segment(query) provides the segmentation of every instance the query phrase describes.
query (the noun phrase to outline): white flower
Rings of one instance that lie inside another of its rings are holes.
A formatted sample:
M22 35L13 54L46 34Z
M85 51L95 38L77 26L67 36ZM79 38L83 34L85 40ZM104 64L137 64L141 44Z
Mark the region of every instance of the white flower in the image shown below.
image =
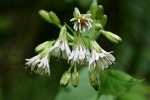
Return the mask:
M74 27L72 27L76 30L75 31L85 32L85 31L90 29L91 27L92 29L92 24L90 24L94 21L91 19L91 14L80 14L80 10L79 12L78 8L75 8L74 14L74 18L73 18L69 21L73 22L72 21L74 22Z
M109 67L109 65L110 65L115 61L115 57L110 53L112 52L107 52L102 49L102 52L98 52L94 49L92 49L92 52L91 57L89 63L89 70L91 70L96 67L96 64L100 69L105 70L103 69Z
M56 57L58 57L58 58L62 56L64 60L65 59L68 58L71 52L71 51L66 40L64 41L60 39L58 39L54 45L54 46L50 48L50 54Z
M82 65L87 63L89 60L90 54L89 50L84 47L80 45L78 46L76 46L71 53L68 59L70 62L71 60L71 64L76 66L76 64Z
M48 55L47 55L42 58L40 58L40 54L37 55L29 59L26 59L27 62L26 63L27 66L30 67L31 67L31 71L35 71L35 72L40 74L41 75L50 75L50 71L49 62Z

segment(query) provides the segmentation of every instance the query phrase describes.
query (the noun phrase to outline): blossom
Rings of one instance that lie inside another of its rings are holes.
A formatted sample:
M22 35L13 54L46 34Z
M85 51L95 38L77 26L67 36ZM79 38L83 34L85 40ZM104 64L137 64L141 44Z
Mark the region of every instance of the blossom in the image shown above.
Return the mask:
M90 54L89 50L84 47L84 46L79 45L75 47L71 53L68 59L70 62L71 60L71 64L76 66L76 64L82 65L88 62L89 60Z
M102 49L102 51L100 52L98 52L94 49L92 49L91 57L89 63L89 70L91 70L96 67L96 64L100 69L105 70L103 69L109 67L109 65L113 65L111 64L115 61L115 57L110 53L112 52L106 52L106 51Z
M51 55L52 55L59 58L60 56L61 58L61 54L64 59L68 58L71 52L71 51L66 40L64 41L60 39L58 39L54 45L50 48Z
M90 29L91 27L92 29L92 24L90 24L94 21L91 19L91 14L80 14L80 10L79 12L78 8L75 8L74 14L74 18L73 18L69 21L74 22L74 27L72 27L76 30L75 31L85 32L85 31Z
M30 67L31 67L31 71L35 71L33 72L38 73L41 75L50 75L50 71L49 62L48 55L45 56L41 58L41 55L39 54L29 59L26 59L27 62L26 63L27 66Z

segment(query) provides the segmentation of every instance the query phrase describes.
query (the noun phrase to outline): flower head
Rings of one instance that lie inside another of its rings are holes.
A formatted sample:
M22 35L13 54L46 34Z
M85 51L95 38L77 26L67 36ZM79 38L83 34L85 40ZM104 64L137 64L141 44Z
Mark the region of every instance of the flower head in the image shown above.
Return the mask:
M114 61L115 61L115 57L110 53L112 52L107 52L100 47L97 43L96 41L92 41L92 43L90 43L90 44L92 48L91 53L91 57L89 61L89 70L91 70L97 66L101 69L104 70L104 68L106 68L110 66L110 64L111 66Z
M71 53L68 59L69 60L71 61L71 64L76 66L76 64L82 65L87 63L89 60L90 54L89 50L84 47L85 46L79 45L75 47Z
M91 19L91 14L80 14L80 10L79 12L78 8L75 8L74 14L74 18L73 18L69 21L73 22L72 21L74 22L74 27L72 27L76 30L75 31L85 32L85 31L90 29L91 27L92 29L92 24L90 24L94 21Z
M33 71L40 74L41 75L50 75L50 69L49 64L48 55L45 56L41 58L41 55L39 54L29 59L26 59L27 62L26 63L27 66L30 67L31 67L31 71Z
M55 43L49 50L51 54L52 55L59 58L62 56L63 60L64 59L68 58L71 52L71 51L68 45L68 42L66 34L67 30L66 32L66 27L62 27L61 31L60 32L59 38L58 39Z

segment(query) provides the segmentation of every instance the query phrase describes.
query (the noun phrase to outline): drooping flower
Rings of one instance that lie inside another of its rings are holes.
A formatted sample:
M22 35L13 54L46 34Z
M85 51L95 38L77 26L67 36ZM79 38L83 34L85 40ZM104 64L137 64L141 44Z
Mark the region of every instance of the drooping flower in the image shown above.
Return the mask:
M69 56L71 52L71 51L68 45L68 42L66 34L67 30L66 32L66 27L62 27L61 31L60 32L59 38L58 39L55 43L49 50L51 54L52 55L59 58L62 56L63 59L67 59Z
M48 54L43 57L42 58L40 54L37 55L29 59L26 59L27 62L26 63L27 67L31 67L31 71L35 71L34 72L39 74L42 75L49 75L50 77L50 72L49 61Z
M73 27L75 30L76 31L84 32L92 28L92 24L93 20L91 18L91 14L80 14L80 10L79 12L78 8L75 8L74 13L74 18L73 18L69 21L74 22L74 27Z
M54 45L54 46L50 48L51 55L52 55L59 58L62 56L62 58L66 59L67 58L68 58L71 52L71 51L68 45L67 41L63 41L60 39L58 39Z
M79 45L75 47L71 53L68 59L70 62L71 60L71 64L76 66L77 64L81 65L85 64L89 61L90 53L88 49L81 45Z
M110 53L112 52L107 52L104 50L94 41L93 45L91 46L93 46L91 52L91 57L89 61L89 70L91 70L97 66L102 70L104 70L104 69L109 67L111 65L113 65L111 64L115 61L115 57ZM94 44L95 42L96 44L97 45ZM94 47L97 46L96 48Z

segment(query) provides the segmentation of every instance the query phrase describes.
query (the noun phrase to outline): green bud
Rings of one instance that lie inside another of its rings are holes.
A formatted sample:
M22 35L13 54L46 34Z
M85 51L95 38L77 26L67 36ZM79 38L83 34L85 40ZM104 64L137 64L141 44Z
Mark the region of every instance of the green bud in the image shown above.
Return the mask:
M122 42L122 39L117 35L112 33L112 32L101 30L102 34L108 39L113 42L116 43Z
M39 44L35 49L36 52L41 52L50 42L51 41L46 41L46 42Z
M90 72L89 70L89 77L91 86L97 91L99 90L99 82L97 77L96 72L95 70L91 70Z
M56 14L52 11L50 11L49 14L50 19L51 19L53 24L58 25L60 25L60 21Z
M97 6L97 4L93 3L92 3L90 7L91 18L94 19L96 18Z
M97 19L101 19L102 15L103 15L104 9L102 5L99 5L97 9L96 17Z
M96 23L94 29L97 31L101 30L102 26L99 22L97 25Z
M107 15L103 15L101 18L101 25L104 27L106 25L107 21Z
M72 84L75 88L76 87L79 85L79 78L77 70L76 72L75 70L72 74L71 79Z
M43 19L50 23L52 23L52 21L49 16L49 13L48 12L44 10L40 10L39 13Z
M71 75L71 73L67 71L63 73L65 74L62 75L62 77L60 81L60 85L64 87L66 87L68 85Z

